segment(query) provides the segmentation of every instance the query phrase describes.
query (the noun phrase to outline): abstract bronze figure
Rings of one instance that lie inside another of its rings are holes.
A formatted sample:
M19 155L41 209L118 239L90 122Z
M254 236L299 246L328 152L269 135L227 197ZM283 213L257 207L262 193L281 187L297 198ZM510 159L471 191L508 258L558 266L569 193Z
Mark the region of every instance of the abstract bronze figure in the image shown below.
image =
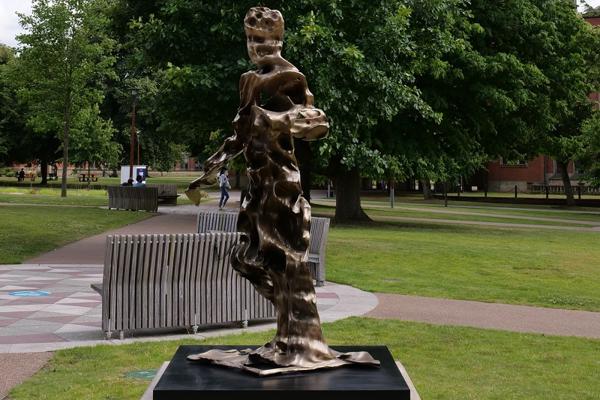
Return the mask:
M190 184L188 192L191 199L200 184L213 182L216 173L225 163L243 152L246 160L249 183L248 191L241 205L237 229L243 233L240 243L231 251L232 266L254 285L258 291L276 306L278 313L276 335L272 341L255 350L227 352L215 350L188 357L192 360L201 360L243 369L260 375L335 367L352 363L379 365L367 352L341 354L329 348L323 338L312 279L306 260L309 241L310 223L310 206L302 195L299 170L294 153L293 139L314 140L324 137L330 127L323 111L313 106L313 95L308 89L305 76L281 55L285 22L280 12L263 7L250 8L244 20L248 53L257 69L243 74L240 80L240 105L233 123L234 133L205 164L203 175Z

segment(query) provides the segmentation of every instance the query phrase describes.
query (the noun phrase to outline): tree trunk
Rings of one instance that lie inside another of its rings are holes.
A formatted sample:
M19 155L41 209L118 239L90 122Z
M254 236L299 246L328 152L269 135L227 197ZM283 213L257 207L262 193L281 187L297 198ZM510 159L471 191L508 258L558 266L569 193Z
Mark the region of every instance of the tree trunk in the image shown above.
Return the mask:
M42 157L40 161L41 175L41 181L40 185L47 185L48 171L48 162L45 156L43 157Z
M573 190L568 172L568 162L560 161L557 160L557 164L560 170L564 188L564 190L566 197L567 206L574 206L575 204Z
M70 95L65 108L64 117L63 124L64 122L63 131L63 166L62 170L61 193L61 197L67 197L67 189L68 167L69 160L68 158L69 140L70 128L71 116L71 112Z
M427 179L420 179L420 184L422 187L423 196L425 200L433 199L432 198L432 194L430 185L430 181Z
M348 172L342 165L337 165L335 172L336 202L336 208L334 220L338 222L365 221L370 221L370 219L361 207L360 194L361 180L359 168L355 167Z

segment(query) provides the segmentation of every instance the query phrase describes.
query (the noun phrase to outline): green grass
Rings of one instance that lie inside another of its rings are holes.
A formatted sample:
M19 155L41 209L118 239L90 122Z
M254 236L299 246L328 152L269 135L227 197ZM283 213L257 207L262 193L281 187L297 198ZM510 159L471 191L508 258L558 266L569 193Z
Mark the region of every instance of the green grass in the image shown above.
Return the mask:
M418 202L407 202L397 203L393 209L387 204L380 201L367 200L362 202L363 208L372 218L380 220L390 220L396 217L401 218L423 218L435 220L442 220L505 223L539 225L550 225L576 227L583 227L600 226L600 210L573 212L569 210L552 210L536 207L524 209L510 209L497 207L465 206L455 206L445 207L441 204L426 202L422 200ZM332 216L334 212L334 202L330 200L317 200L315 203L314 212Z
M559 207L550 208L546 206L532 205L524 206L514 205L503 205L500 207L492 205L480 204L474 204L462 205L450 203L448 207L444 207L442 203L434 203L423 201L417 202L396 202L394 209L391 209L388 204L372 201L363 201L363 207L367 209L378 210L389 212L393 212L396 210L411 210L445 214L450 213L466 213L516 217L519 218L531 218L529 217L543 218L564 219L576 221L588 221L600 223L600 208L593 209L578 207L574 207L567 209Z
M382 209L367 206L363 208L373 220L381 222L402 221L406 221L412 219L419 220L424 219L433 223L452 224L456 221L463 221L489 223L514 224L524 224L536 226L545 225L567 227L590 228L594 226L600 226L600 222L594 223L593 225L587 224L585 219L578 220L548 220L532 219L525 216L512 216L507 213L498 213L499 216L478 214L469 212L465 212L461 214L449 212L439 212L407 208ZM324 216L333 217L336 210L331 207L317 206L313 208L313 213Z
M334 226L330 231L327 248L327 280L351 285L369 291L494 302L536 305L550 307L600 311L600 233L533 230L529 229L506 229L414 223L381 223L361 226Z
M26 259L79 239L142 220L153 215L149 213L121 211L113 211L95 208L74 207L30 206L5 206L0 206L0 264L19 263Z
M106 190L69 189L66 198L59 197L61 193L60 189L48 188L22 188L0 187L0 203L27 204L65 205L90 206L107 206L108 202L108 196Z
M191 171L185 175L179 176L168 175L162 176L157 172L151 172L148 181L149 184L177 184L180 189L186 188L190 182L200 175L201 171ZM97 182L91 182L90 186L103 185L120 185L120 178L103 177L99 176ZM27 180L22 183L18 183L15 177L0 177L0 182L9 182L17 186L29 187L32 182L34 186L39 183L41 178L38 178L33 182ZM85 185L87 182L78 182L78 175L71 175L67 180L69 184L78 184ZM58 180L48 181L53 185L60 185L60 179Z
M351 318L324 326L326 336L330 344L385 344L390 348L395 358L403 363L423 399L471 399L475 400L510 399L544 400L549 399L576 400L597 399L600 392L600 340L525 334L449 326L436 326L418 323L358 318ZM12 400L41 398L49 400L70 398L87 399L139 399L150 381L125 377L127 373L138 370L158 369L163 362L170 359L180 344L261 344L269 340L274 332L266 332L215 338L201 342L190 340L185 341L140 343L127 345L90 347L59 351L45 368L10 393Z

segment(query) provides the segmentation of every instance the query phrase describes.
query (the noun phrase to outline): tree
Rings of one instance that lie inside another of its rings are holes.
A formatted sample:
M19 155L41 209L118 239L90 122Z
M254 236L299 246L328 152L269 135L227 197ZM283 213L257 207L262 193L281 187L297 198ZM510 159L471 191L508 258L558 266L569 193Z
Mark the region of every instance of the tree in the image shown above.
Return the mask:
M75 117L73 123L74 129L72 129L72 147L71 145L72 159L75 162L82 163L86 162L88 167L88 177L90 174L90 169L92 164L99 164L114 165L118 162L120 151L120 145L113 141L114 129L111 121L104 120L99 117L99 108L96 104L95 106L81 110Z
M587 97L590 93L599 89L600 77L599 71L600 56L597 50L600 46L600 32L582 19L576 12L573 6L567 2L556 0L536 0L535 4L538 10L541 25L545 34L544 45L524 53L522 57L530 57L546 78L546 83L542 89L538 100L541 112L549 123L547 129L539 130L534 141L540 153L549 155L555 158L562 178L568 205L574 205L574 197L567 167L570 161L576 160L583 152L584 137L581 125L592 116L592 104Z
M389 0L382 2L360 2L304 0L300 1L268 1L265 5L282 11L286 20L286 40L283 54L307 75L317 106L324 109L331 121L330 138L313 150L313 163L326 166L336 182L337 190L336 218L340 220L367 218L360 206L360 174L382 174L391 169L389 164L394 157L380 144L378 124L391 119L401 110L410 109L417 118L437 119L429 105L421 99L419 90L414 83L414 67L426 64L412 40L410 29L411 4L418 8L420 3ZM187 0L169 3L132 1L122 1L116 11L120 21L129 21L128 39L131 59L135 59L140 66L154 70L160 81L161 97L156 110L161 115L159 131L192 133L198 146L188 140L196 154L200 154L213 131L228 135L238 99L237 84L240 74L251 67L245 53L245 41L241 22L245 13L254 3L249 1L231 2L217 1L206 3ZM441 0L429 8L438 16L452 10L461 2ZM440 46L440 42L421 42L421 46L429 50Z
M595 111L591 118L587 119L582 125L583 139L583 149L578 160L582 163L585 168L585 174L584 178L593 186L600 186L600 111Z
M594 7L584 1L580 2L583 4L584 8L583 16L588 17L596 17L600 16L600 6Z
M3 44L0 44L0 160L4 161L8 158L11 137L14 133L13 130L18 123L19 112L15 94L10 85L7 73L8 64L14 60L14 53L13 49Z
M102 85L107 76L111 75L114 58L111 53L115 43L106 34L108 19L103 11L107 4L105 0L33 0L32 15L19 15L21 24L27 33L17 36L21 46L16 78L20 85L19 96L26 102L28 110L28 123L35 132L51 132L62 141L63 165L61 196L67 196L67 177L71 131L75 128L85 130L86 126L76 126L81 123L96 125L96 123L85 117L84 112L91 116L90 111L102 101L104 95Z

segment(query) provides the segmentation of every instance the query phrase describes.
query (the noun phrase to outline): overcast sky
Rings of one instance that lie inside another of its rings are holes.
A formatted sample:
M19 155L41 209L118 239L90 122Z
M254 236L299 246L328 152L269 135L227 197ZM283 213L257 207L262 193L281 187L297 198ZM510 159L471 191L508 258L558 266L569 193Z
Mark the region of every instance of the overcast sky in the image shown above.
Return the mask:
M17 34L21 33L21 30L16 12L27 13L31 13L31 0L0 0L0 42L12 46L16 46L17 43L15 37ZM600 5L600 0L587 0L587 3L595 7Z

